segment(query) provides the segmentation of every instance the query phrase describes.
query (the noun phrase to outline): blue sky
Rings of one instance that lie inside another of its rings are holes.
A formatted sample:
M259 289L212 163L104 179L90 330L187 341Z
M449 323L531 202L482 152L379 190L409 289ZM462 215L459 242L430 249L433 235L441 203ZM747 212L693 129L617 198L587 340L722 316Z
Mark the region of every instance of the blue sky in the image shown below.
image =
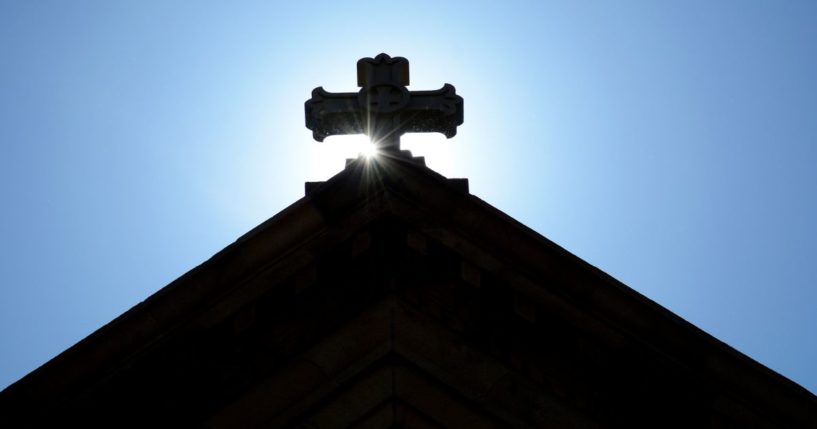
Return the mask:
M0 388L10 384L220 250L248 230L301 197L304 181L330 178L358 149L361 138L332 138L317 144L303 125L303 103L317 85L332 91L354 91L356 59L384 52L411 60L412 89L434 89L451 82L465 99L465 122L453 140L436 135L407 136L403 143L445 176L470 178L472 193L737 349L817 393L817 65L817 3L788 1L610 2L231 2L36 2L0 1Z

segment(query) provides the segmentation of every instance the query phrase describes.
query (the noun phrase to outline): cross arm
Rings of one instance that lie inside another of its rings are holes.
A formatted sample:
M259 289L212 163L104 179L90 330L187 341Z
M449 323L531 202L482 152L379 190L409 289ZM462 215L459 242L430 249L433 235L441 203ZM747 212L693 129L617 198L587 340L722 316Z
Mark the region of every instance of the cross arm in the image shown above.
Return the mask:
M306 127L313 131L313 138L318 141L323 141L327 136L343 134L365 134L370 130L401 135L407 132L439 132L450 138L456 135L457 127L463 123L463 99L457 95L454 86L446 84L439 90L403 92L408 99L405 104L396 111L384 112L361 105L361 93L331 93L320 87L313 90L311 99L305 102L305 115Z
M332 93L325 90L320 86L313 90L311 99L305 102L305 115L306 127L313 131L313 138L317 141L321 142L328 136L342 134L360 134L364 132L360 109L356 93Z
M400 114L400 132L439 132L450 138L456 135L457 127L463 123L463 99L456 92L454 87L446 83L441 89L426 91L410 91L410 100L408 104Z

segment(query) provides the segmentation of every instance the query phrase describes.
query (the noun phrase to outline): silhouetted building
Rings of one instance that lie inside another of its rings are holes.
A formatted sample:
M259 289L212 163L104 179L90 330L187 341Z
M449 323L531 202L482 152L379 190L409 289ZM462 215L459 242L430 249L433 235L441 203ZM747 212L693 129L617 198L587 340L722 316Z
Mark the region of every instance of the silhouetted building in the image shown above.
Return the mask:
M307 195L199 266L0 393L0 428L25 427L380 428L485 428L489 427L584 428L817 428L817 397L700 330L469 193L467 179L445 179L399 148L400 133L433 130L452 137L463 120L462 101L450 84L437 91L408 92L408 61L383 55L358 61L359 93L329 93L318 87L306 105L306 122L317 140L334 133L369 133L382 151L376 158L358 158L327 182L307 183Z
M311 184L308 194L210 259L0 393L0 427L70 425L118 427L170 426L219 428L564 427L696 427L817 428L817 401L814 395L712 337L467 192L467 181L447 179L426 168L419 158L390 157L356 161L326 183Z

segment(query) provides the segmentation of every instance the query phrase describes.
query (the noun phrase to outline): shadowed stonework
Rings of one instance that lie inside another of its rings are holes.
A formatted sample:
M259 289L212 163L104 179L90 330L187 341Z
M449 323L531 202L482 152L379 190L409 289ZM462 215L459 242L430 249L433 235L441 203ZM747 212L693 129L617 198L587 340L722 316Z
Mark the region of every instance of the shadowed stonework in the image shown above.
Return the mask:
M90 426L121 427L290 428L422 428L543 427L610 428L620 427L817 428L817 399L806 390L748 358L468 193L467 180L445 178L427 168L421 159L392 149L384 156L351 160L343 171L327 181L308 185L307 195L129 311L0 393L0 427Z

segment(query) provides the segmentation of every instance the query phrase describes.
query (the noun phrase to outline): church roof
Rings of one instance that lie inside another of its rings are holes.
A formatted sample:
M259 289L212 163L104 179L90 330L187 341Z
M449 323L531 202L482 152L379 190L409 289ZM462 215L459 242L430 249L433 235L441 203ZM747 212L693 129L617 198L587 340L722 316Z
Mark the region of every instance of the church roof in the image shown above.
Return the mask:
M350 162L344 170L326 182L307 184L307 195L175 281L0 393L0 426L82 422L87 425L130 426L175 424L209 427L614 427L629 426L698 427L817 427L817 397L709 335L469 193L466 180L445 178L424 166L421 159L397 156Z

